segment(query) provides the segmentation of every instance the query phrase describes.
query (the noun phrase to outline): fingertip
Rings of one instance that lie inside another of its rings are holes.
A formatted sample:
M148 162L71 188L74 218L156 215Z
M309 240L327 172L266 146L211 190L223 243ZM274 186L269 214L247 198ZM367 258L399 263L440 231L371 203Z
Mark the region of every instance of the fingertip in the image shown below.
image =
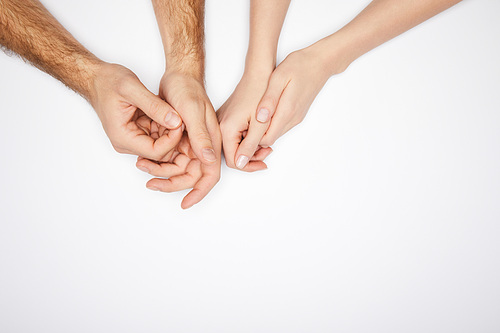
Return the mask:
M186 201L188 200L184 199L183 199L181 203L181 208L184 210L186 210L192 207L196 203L190 203Z
M182 120L180 116L176 111L172 110L170 111L169 111L165 117L164 122L165 120L165 127L169 129L175 129L179 128L182 124Z
M236 161L236 167L241 170L245 168L249 161L249 157L248 157L244 155L240 155Z
M193 198L193 196L195 192L192 192L195 190L192 190L184 197L181 203L181 208L184 210L188 209L192 207L196 204L200 202L203 199L201 198Z
M202 148L201 154L203 158L204 161L209 164L212 164L217 161L217 158L214 149L210 148L204 148L203 150Z
M268 108L264 107L262 107L257 111L256 120L261 123L265 123L269 121L270 112Z
M146 167L143 165L136 164L136 167L140 170L144 172L149 174L150 172L150 170Z
M270 147L268 148L262 148L262 147L256 151L251 160L256 161L262 161L268 157L273 151Z
M155 183L151 181L153 180L151 180L146 183L146 188L153 191L160 191L160 188L154 184Z

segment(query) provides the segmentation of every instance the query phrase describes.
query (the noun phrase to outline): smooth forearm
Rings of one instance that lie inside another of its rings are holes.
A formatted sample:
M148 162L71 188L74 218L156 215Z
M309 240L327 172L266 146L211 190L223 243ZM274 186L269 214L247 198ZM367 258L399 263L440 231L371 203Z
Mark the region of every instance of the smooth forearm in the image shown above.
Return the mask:
M205 58L204 47L204 0L152 0L153 5L163 43L164 48L167 72L182 72L193 76L199 79L203 79L204 73L204 62Z
M276 0L272 1L266 0L251 0L250 7L250 28L249 45L246 60L246 67L255 70L262 68L272 71L276 65L276 57L278 41L286 14L291 0Z
M87 99L91 99L93 92L93 80L101 61L79 43L45 8L38 0L2 0L0 12L0 44L5 48L17 54L35 66L51 75Z
M441 12L457 4L461 0L373 0L360 14L344 27L337 32L321 40L310 47L320 50L321 60L331 75L344 71L351 63L364 54L391 39L401 34Z

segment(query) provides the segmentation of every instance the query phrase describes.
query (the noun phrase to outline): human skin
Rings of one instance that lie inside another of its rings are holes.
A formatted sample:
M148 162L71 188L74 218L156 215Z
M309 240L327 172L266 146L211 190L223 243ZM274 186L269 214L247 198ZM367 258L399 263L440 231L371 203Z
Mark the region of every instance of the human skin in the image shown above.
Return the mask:
M255 111L256 122L251 123L249 129L259 140L259 147L271 147L277 139L302 121L305 117L309 108L317 95L331 76L344 72L353 61L371 50L458 3L461 0L374 0L356 17L340 30L306 48L293 52L279 64L270 77L267 88ZM245 153L249 157L254 152L249 148Z
M204 82L204 0L152 0L165 52L166 69L160 83L160 96L177 110L183 119L185 130L181 143L172 159L162 159L159 163L143 158L139 158L136 165L139 169L156 177L163 177L151 179L147 184L148 189L165 192L169 192L192 188L181 204L181 208L188 208L197 203L205 197L220 179L221 155L221 138L219 126L214 109L205 91Z
M212 108L205 108L206 103L210 103L204 92L204 63L205 59L204 48L204 0L152 0L153 5L164 47L166 66L165 72L160 83L160 93L166 97L166 87L170 85L169 80L173 79L181 81L185 84L186 89L192 89L193 93L186 94L187 100L178 101L179 112L184 122L193 150L202 163L213 164L220 162L220 155L216 151L221 144L219 127L214 113ZM175 99L177 96L167 96Z
M259 146L263 133L254 130L263 126L257 121L255 111L267 87L269 79L276 66L276 57L278 41L290 0L252 0L250 10L250 37L243 76L232 94L217 112L222 134L225 159L228 166L250 172L266 169L267 165L262 161L272 152L272 148L263 148Z
M0 44L6 49L17 54L33 65L56 78L88 100L98 115L113 146L118 152L139 155L158 160L166 158L182 138L181 119L176 111L167 103L146 89L133 72L122 66L105 62L99 59L84 47L51 15L38 0L1 0L0 5ZM169 129L163 136L154 139L139 125L146 117Z
M168 73L162 79L160 90L160 96L166 100L178 110L198 112L202 111L206 114L213 114L205 119L208 129L212 129L216 132L210 134L216 144L213 148L216 156L220 157L214 162L208 163L201 160L192 146L192 142L189 131L185 129L181 142L174 150L179 153L157 162L142 158L138 159L136 166L141 170L159 178L153 178L147 183L147 187L152 190L166 192L172 192L192 188L182 201L181 208L186 209L201 201L220 180L220 172L221 138L215 112L206 94L202 82L181 73Z

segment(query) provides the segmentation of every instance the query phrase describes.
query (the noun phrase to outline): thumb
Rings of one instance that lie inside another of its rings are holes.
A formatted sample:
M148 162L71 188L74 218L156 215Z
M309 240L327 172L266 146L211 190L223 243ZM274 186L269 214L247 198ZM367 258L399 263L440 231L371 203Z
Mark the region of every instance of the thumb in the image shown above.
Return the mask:
M178 113L166 102L146 89L141 83L141 87L137 87L136 92L132 96L132 103L133 103L152 119L159 124L169 129L175 129L182 125L182 120Z
M214 149L209 131L207 127L207 123L205 114L205 110L185 110L184 115L184 121L189 140L194 153L201 162L205 164L211 164L217 161L217 156Z
M261 100L257 107L256 120L261 123L267 123L271 119L274 114L276 110L281 96L283 92L286 87L287 83L285 79L275 71L271 77L269 81L268 87Z

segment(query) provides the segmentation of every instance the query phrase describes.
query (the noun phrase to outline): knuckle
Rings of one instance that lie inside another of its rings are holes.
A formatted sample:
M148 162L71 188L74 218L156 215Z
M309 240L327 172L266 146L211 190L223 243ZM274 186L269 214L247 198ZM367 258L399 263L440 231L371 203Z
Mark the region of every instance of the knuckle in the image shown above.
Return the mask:
M131 95L134 90L134 85L135 81L132 77L128 76L125 77L117 82L117 91L119 94L123 96L127 96Z
M292 126L294 127L298 125L302 122L302 119L296 119L298 118L294 119L293 119L291 123Z
M192 136L195 141L206 141L210 142L210 138L207 132L206 131L201 129L201 130L196 131Z
M159 116L161 112L161 104L157 101L151 101L150 105L149 106L149 110L148 110L151 116L156 117L154 116Z
M226 159L225 162L226 166L230 168L235 169L236 167L234 163L234 161L233 163L230 159Z
M269 94L265 95L267 96L264 96L261 103L261 107L266 107L272 109L273 109L276 104L277 106L277 98ZM273 111L271 110L270 110L268 111Z
M261 146L268 147L272 146L273 144L274 146L275 141L274 139L269 137L264 137L266 138L263 138L261 142Z
M114 144L112 145L114 149L117 153L124 154L125 154L126 150L122 147Z
M150 158L155 161L161 161L163 158L163 154L157 153L158 152L155 152L151 153L151 154Z
M219 124L220 131L223 133L225 133L230 127L227 121L228 120L222 120Z
M194 98L186 98L182 100L180 100L178 105L179 109L184 110L188 112L192 112L200 110L204 110L204 103L200 99Z
M285 81L286 81L288 75L286 70L284 70L281 68L277 68L273 74L270 81L270 84L276 85L280 85Z
M224 118L219 124L220 131L223 133L230 133L236 131L236 129L238 126L238 122L230 118Z

